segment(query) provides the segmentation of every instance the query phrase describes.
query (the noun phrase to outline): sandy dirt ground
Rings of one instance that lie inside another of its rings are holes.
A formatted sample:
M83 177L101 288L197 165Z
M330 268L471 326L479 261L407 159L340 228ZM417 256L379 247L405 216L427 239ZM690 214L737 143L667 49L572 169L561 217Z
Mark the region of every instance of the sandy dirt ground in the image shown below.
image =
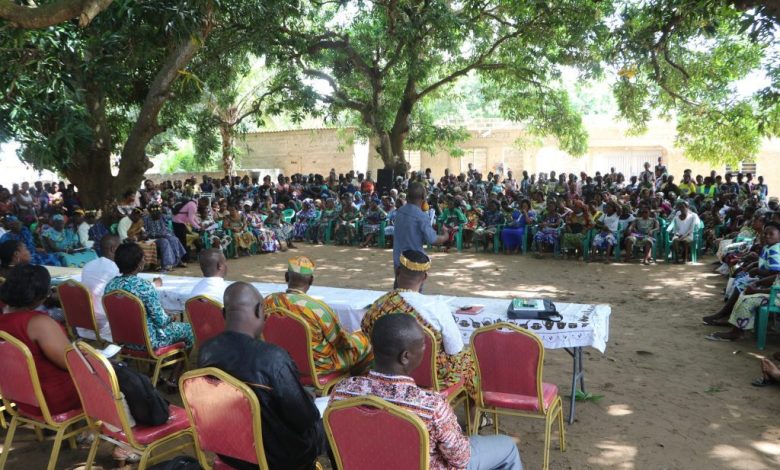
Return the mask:
M713 343L703 338L715 328L703 326L699 318L720 308L725 280L711 273L710 256L696 266L583 263L579 261L469 253L433 253L433 267L425 289L430 294L473 295L508 298L515 295L547 296L558 301L611 304L610 338L605 355L593 349L585 350L586 386L588 391L604 397L597 402L578 402L575 424L566 427L568 449L562 453L553 444L550 469L613 469L630 470L699 469L766 470L780 468L780 387L754 388L749 383L760 374L758 361L747 352L757 352L752 335L737 343ZM391 251L387 250L302 245L289 253L310 255L318 264L315 282L321 285L385 290L392 287ZM507 417L501 419L501 432L517 437L525 469L541 469L543 445L543 421ZM273 254L230 261L230 280L282 282L287 254ZM44 469L51 449L51 442L37 443L31 430L19 430L8 463L8 469ZM544 380L558 385L563 395L570 393L571 359L563 350L546 353ZM74 469L82 467L88 451L63 449L57 468ZM97 464L113 468L109 445L100 448ZM770 338L767 354L780 349L780 336ZM200 275L194 264L171 274Z

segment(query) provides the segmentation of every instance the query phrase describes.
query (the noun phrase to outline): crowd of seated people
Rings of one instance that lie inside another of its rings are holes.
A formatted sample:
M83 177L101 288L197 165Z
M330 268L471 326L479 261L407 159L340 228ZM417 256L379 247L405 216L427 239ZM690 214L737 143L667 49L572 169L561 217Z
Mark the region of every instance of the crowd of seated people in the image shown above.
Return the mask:
M717 258L715 271L724 277L724 305L716 312L701 319L705 325L724 328L705 337L713 341L736 341L742 339L748 331L755 330L759 308L767 308L770 304L780 308L780 294L771 295L772 291L780 292L780 211L746 206L744 210L727 214L718 232L712 235ZM757 386L780 384L780 369L768 358L762 358L762 377L752 383ZM780 360L780 353L774 353L774 359Z
M627 184L621 174L566 176L525 176L519 181L494 175L447 175L436 183L426 171L401 180L385 194L376 194L370 176L335 178L336 186L321 177L283 176L273 185L267 176L262 185L245 178L227 183L204 178L200 185L191 180L158 186L149 180L138 194L128 194L110 214L82 222L77 203L44 216L25 216L26 206L8 202L0 254L1 266L13 281L0 290L0 298L10 306L0 325L34 347L42 346L38 338L50 329L35 311L48 294L48 274L31 270L34 264L61 263L68 251L51 244L43 234L47 230L62 231L69 222L80 235L83 222L96 257L85 264L82 279L97 306L102 295L118 289L139 297L146 310L150 340L155 348L183 341L188 349L193 343L192 329L187 323L173 321L164 311L154 284L138 276L153 256L168 269L197 256L205 279L190 294L205 295L223 304L227 330L201 346L197 365L218 367L250 384L261 402L266 453L272 468L311 468L315 459L326 452L321 420L307 393L301 387L296 366L282 350L259 339L267 311L281 307L303 317L313 333L311 346L318 372L342 371L358 376L336 387L331 400L367 394L406 404L412 410L424 407L436 409L437 419L420 415L429 431L432 468L520 468L519 453L511 439L466 439L449 405L419 388L406 375L419 362L420 324L433 332L440 353L435 359L442 388L462 381L472 399L479 383L472 357L446 305L438 297L420 294L432 261L423 253L409 250L402 253L397 271L397 287L375 301L364 317L360 333L346 334L326 301L306 294L314 280L314 263L306 257L290 258L285 276L287 290L263 298L251 285L239 282L228 285L226 252L234 256L293 248L296 241L374 244L392 236L392 212L403 206L409 181L420 181L430 189L429 217L452 246L460 235L464 243L501 244L505 253L516 253L528 246L582 256L588 249L610 258L619 247L630 260L636 247L648 263L658 230L668 226L671 255L682 262L690 255L697 226L704 245L718 254L719 272L729 277L726 307L703 321L730 328L712 338L732 341L751 328L755 310L766 299L780 272L780 218L776 200L768 200L764 186L746 184L745 178L726 176L726 183L697 185L687 172L678 186L662 169L647 170ZM59 335L38 354L56 379L65 336ZM777 381L780 373L770 361L764 361L762 384ZM246 463L225 458L233 468L251 468ZM41 234L30 245L22 231ZM110 338L104 321L97 321L103 338ZM34 291L16 293L19 281ZM27 226L46 223L47 229Z
M692 257L692 248L726 251L718 239L737 230L745 214L778 210L776 198L769 198L767 184L749 173L696 175L686 169L678 181L660 160L653 170L648 162L640 174L627 176L612 169L604 173L523 173L519 179L511 172L483 174L470 165L467 172L456 175L447 171L437 181L430 169L396 177L392 187L379 190L370 172L338 174L332 169L327 176L317 174L254 178L248 176L218 179L207 176L158 183L147 180L139 191L129 191L111 208L98 213L81 209L77 189L64 183L14 185L12 190L0 187L0 214L3 218L0 241L17 240L24 242L35 264L81 266L99 255L100 238L109 233L117 234L122 242L137 242L144 250L147 270L153 266L164 272L183 265L202 249L219 248L231 257L288 250L298 242L385 247L393 243L395 213L406 203L406 192L411 181L425 184L429 196L425 207L436 230L448 238L443 248L480 246L509 254L533 250L538 255L549 252L582 259L616 259L619 252L627 262L637 257L643 264L668 255L680 263Z

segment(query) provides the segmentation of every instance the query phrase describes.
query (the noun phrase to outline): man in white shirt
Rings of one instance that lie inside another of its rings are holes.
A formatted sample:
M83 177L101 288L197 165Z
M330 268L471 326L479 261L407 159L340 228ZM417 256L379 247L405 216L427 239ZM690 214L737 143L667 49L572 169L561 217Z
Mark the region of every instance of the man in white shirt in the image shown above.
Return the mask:
M75 221L74 224L77 228L77 235L82 246L88 249L92 249L95 242L89 239L89 230L94 222L94 215L90 214L88 217L82 209L76 209L74 212L74 217Z
M111 331L103 308L102 299L106 284L114 278L120 275L119 269L114 261L114 254L120 243L119 239L116 235L110 234L103 237L100 242L101 257L87 263L82 269L81 282L90 292L97 326L101 339L112 341ZM77 332L80 337L91 339L95 339L94 331L77 328Z
M202 251L199 256L199 263L204 278L199 281L193 288L190 294L190 298L197 296L205 296L214 301L224 304L223 300L224 292L228 285L224 278L227 273L227 262L223 252L219 249L214 248Z
M678 211L674 217L673 226L672 248L674 255L675 263L685 263L688 257L691 245L694 239L694 232L699 223L699 219L698 215L690 211L686 201L680 200L677 204Z
M142 213L140 209L133 209L132 213L121 218L117 225L117 233L119 237L121 242L124 242L130 238L129 232L134 223L142 218Z

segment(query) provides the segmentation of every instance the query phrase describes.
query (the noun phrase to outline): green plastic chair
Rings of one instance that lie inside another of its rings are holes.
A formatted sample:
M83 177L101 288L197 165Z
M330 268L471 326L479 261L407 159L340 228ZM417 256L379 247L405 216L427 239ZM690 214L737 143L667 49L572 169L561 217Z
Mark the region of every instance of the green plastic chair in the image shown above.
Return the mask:
M387 220L381 220L380 223L379 233L377 237L377 244L379 248L386 248L386 239L385 230L387 226Z
M282 221L286 223L292 223L292 221L295 215L295 210L290 208L291 209L286 209L282 211Z
M464 224L458 224L458 230L455 236L455 239L457 252L462 252L463 242L463 228ZM441 225L437 225L437 234L441 234Z
M560 258L561 254L560 255L562 240L563 232L566 225L561 225L557 230L558 234L558 238L553 248L553 253L555 258ZM534 224L531 228L530 235L532 241L540 227L539 224Z
M703 250L704 244L703 236L704 228L704 223L700 220L694 229L693 236L693 242L691 245L691 261L695 264L698 260L699 252ZM662 231L664 235L664 257L667 262L670 262L672 258L671 253L672 245L671 240L674 223L669 223L667 227Z
M493 250L495 254L498 254L500 250L500 236L501 232L505 226L504 224L497 224L496 227L496 231L493 237ZM486 252L488 251L488 244L485 240L484 244L481 240L472 239L472 243L474 246L475 252L479 252L479 246L480 244L484 245L483 251Z
M590 257L590 252L591 244L596 233L595 228L591 228L586 231L582 241L583 247L583 261L589 261Z
M768 304L760 307L757 313L756 324L755 328L757 341L757 348L760 350L764 350L766 345L766 336L768 327L768 323L770 315L780 316L780 306L778 306L778 302L780 302L780 286L776 286L771 287Z

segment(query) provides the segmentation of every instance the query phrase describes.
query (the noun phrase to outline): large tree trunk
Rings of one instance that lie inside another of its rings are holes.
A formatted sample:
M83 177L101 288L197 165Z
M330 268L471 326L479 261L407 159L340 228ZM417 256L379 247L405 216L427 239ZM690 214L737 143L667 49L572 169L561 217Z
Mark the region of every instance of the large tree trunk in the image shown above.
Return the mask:
M83 208L91 210L103 209L112 201L122 196L116 188L110 168L111 157L109 152L100 151L100 152L82 154L78 159L79 163L72 164L65 168L63 172L70 182L78 188L78 192Z
M94 134L94 142L90 148L73 156L63 172L78 189L83 206L88 209L101 209L130 190L135 191L139 189L145 173L152 165L146 153L146 148L152 138L164 130L158 123L158 115L171 95L171 86L205 41L212 27L209 12L196 40L189 36L185 37L182 42L172 49L151 84L134 124L122 149L117 176L112 176L111 165L111 135L106 117L105 100L97 88L86 85L85 100L92 119L91 123Z
M234 129L229 125L224 123L220 125L220 130L222 150L222 159L223 169L226 177L231 177L236 176L235 161L235 151L234 146L235 138Z
M396 123L389 132L382 130L377 132L377 136L379 140L376 150L382 159L386 169L392 169L395 175L404 175L408 172L410 167L405 157L405 139L408 133L408 125L406 125L407 114L406 118L397 119Z

